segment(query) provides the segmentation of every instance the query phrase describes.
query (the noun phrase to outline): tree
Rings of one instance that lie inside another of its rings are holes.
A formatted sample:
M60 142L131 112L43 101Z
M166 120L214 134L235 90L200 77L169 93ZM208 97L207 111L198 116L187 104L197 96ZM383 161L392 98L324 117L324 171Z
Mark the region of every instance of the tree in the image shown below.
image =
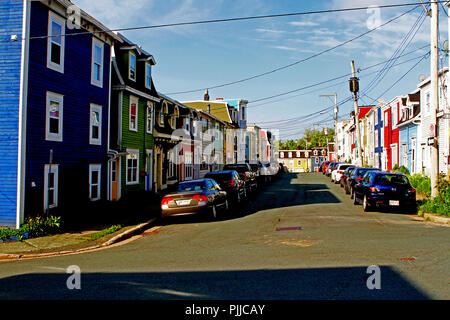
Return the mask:
M317 147L327 147L327 137L325 134L325 130L306 129L304 133L304 137L300 139L296 140L288 140L284 142L280 142L280 149L287 150L294 150L301 149L299 150L309 149ZM328 138L328 142L334 141L334 129L327 128L327 132Z

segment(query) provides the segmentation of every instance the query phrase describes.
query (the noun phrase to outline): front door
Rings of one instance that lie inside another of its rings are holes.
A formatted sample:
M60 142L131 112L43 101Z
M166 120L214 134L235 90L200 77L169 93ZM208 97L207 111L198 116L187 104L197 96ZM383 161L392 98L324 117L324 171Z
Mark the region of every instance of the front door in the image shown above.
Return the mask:
M110 197L112 201L115 201L119 199L119 188L118 175L119 177L118 171L120 167L120 158L118 158L110 162L110 167L111 193L111 197Z

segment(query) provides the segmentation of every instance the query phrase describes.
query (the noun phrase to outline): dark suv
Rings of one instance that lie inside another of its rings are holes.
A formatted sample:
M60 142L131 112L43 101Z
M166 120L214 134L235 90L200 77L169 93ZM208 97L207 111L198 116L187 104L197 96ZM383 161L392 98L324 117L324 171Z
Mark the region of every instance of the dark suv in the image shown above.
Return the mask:
M209 178L215 180L219 184L222 189L226 191L228 196L229 200L235 203L239 203L247 198L247 194L244 181L240 179L238 172L234 170L228 170L226 171L220 171L210 172L205 175L205 178Z
M224 166L223 170L234 170L238 172L241 179L242 180L244 180L247 192L252 192L257 190L258 186L256 174L252 169L248 163L245 163L241 164L228 164Z

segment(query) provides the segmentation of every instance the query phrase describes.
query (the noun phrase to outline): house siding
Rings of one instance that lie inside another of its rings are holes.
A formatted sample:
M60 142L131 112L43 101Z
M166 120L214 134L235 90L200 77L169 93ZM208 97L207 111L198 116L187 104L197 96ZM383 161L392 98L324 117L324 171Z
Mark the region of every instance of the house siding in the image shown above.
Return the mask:
M0 161L0 226L4 226L15 227L17 214L17 194L19 127L19 106L20 98L22 43L21 41L11 42L9 37L14 34L20 39L22 36L23 14L24 10L23 1L11 0L0 0L0 40L2 43L0 47L0 146L2 153Z
M59 165L58 190L59 206L70 206L75 204L87 202L89 197L89 164L101 164L101 198L106 200L107 188L107 158L108 116L110 63L110 46L104 42L103 73L103 88L91 85L91 61L93 36L88 34L73 36L67 36L79 30L71 30L66 27L64 66L64 74L47 68L47 39L37 39L30 42L29 74L28 83L27 140L26 187L25 193L27 198L25 212L31 215L36 214L43 210L44 182L44 165L49 163L50 150L53 150L53 163ZM46 99L47 91L63 95L63 119L62 142L46 141L45 136ZM46 35L48 22L49 8L40 2L32 2L30 36L35 37ZM101 145L93 145L89 144L90 110L90 104L96 104L102 106L101 130Z

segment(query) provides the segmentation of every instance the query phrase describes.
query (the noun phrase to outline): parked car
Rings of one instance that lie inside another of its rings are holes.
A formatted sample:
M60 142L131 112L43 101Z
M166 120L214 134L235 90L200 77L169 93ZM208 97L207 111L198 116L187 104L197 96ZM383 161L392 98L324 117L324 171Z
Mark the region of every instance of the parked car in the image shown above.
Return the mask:
M222 189L227 192L228 201L237 204L243 201L247 198L247 194L244 181L240 179L238 172L234 170L228 170L226 171L220 171L210 172L205 175L205 179L206 178L212 179L217 182Z
M234 170L238 172L241 179L245 181L245 185L247 190L247 193L256 191L258 187L256 173L253 171L248 163L243 163L245 164L228 164L224 166L223 170Z
M341 164L337 164L331 174L331 181L335 183L339 183L340 181L341 176L347 168L352 166L351 164L343 163L339 163Z
M350 192L349 193L351 194L351 198L354 199L354 189L355 185L359 182L367 171L380 171L380 169L376 168L371 168L357 167L352 173L347 180L347 187Z
M321 165L320 170L323 174L326 174L326 171L328 167L331 162L332 161L326 161Z
M212 218L217 218L219 210L228 210L228 204L227 193L219 186L217 182L211 179L200 179L198 180L187 181L179 183L177 191L168 194L163 197L161 203L161 216L163 217L192 214L208 214Z
M350 174L355 167L354 166L350 166L346 168L344 172L341 176L339 180L340 186L343 188L345 188L346 182Z
M331 162L327 168L327 173L325 174L329 177L331 177L331 175L332 171L336 168L339 163L340 162Z
M370 211L372 208L377 207L401 208L410 211L416 211L416 191L412 186L406 175L399 173L369 171L360 182L355 185L354 202L356 204L362 202L364 212Z

